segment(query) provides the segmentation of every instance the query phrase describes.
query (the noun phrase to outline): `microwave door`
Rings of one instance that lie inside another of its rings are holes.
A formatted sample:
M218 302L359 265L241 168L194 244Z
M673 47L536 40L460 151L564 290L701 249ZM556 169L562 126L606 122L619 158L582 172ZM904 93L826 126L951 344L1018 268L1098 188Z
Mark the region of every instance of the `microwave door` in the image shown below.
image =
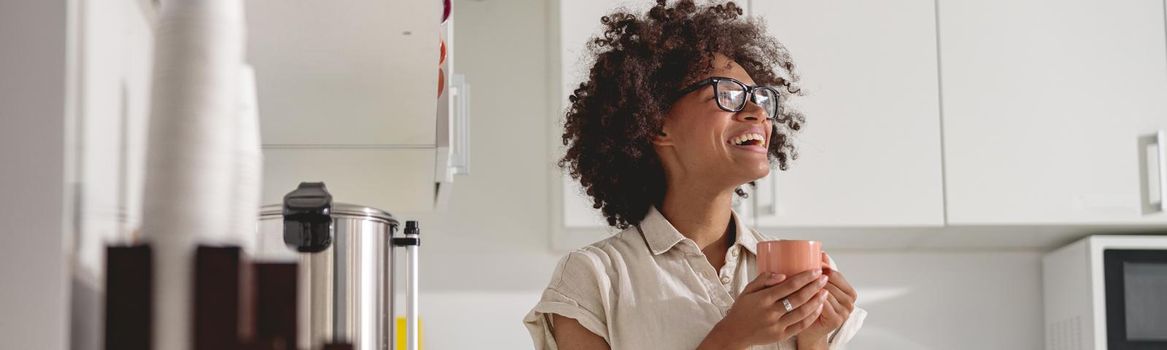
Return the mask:
M1103 258L1106 308L1107 340L1108 350L1159 349L1167 349L1167 250L1105 249Z

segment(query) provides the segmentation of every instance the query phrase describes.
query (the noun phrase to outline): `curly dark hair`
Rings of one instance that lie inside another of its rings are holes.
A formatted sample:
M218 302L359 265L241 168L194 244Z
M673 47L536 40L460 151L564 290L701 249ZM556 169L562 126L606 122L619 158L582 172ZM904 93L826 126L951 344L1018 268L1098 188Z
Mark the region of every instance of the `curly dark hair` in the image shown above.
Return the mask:
M733 2L698 6L691 0L681 0L669 7L666 0L657 0L656 5L641 17L622 9L602 18L603 33L589 40L587 49L594 60L587 78L570 96L562 140L567 149L558 165L568 171L593 200L593 207L601 210L609 225L622 229L638 224L643 219L651 205L660 205L666 190L663 167L651 144L652 138L660 133L665 113L678 97L676 91L712 70L713 57L717 54L724 55L741 66L759 85L784 86L780 91L784 98L802 93L797 87L798 77L788 51L780 42L767 34L762 20L742 16L742 9ZM785 106L770 139L769 158L779 169L786 170L788 161L798 157L789 137L800 129L806 118L799 112ZM739 188L736 194L744 196L744 192ZM776 68L785 69L783 76Z

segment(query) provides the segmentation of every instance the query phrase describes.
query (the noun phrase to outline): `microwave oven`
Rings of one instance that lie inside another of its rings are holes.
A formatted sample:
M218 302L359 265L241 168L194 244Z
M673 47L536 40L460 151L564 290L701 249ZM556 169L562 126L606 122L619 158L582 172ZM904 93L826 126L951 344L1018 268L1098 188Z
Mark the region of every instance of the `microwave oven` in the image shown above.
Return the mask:
M1098 350L1167 349L1167 235L1161 236L1090 236L1044 255L1042 260L1045 333L1045 349L1050 350Z

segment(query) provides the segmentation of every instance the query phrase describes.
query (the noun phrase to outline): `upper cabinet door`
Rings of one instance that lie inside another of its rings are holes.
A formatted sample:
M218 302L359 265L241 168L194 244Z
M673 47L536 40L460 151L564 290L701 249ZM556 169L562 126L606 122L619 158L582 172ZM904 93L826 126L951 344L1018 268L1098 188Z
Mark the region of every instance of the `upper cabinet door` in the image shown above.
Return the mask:
M441 0L362 0L340 1L316 0L287 1L277 0L248 0L247 5L247 59L256 70L258 106L262 124L262 139L265 145L352 146L378 145L433 146L435 142L440 50Z
M794 139L800 155L786 172L775 171L773 216L758 212L758 225L769 227L800 226L937 226L944 225L935 10L932 0L839 1L782 0L752 2L751 13L766 20L769 32L785 45L793 56L806 96L793 99L794 106L806 114L806 125Z
M1101 0L988 0L970 1L940 0L939 7L948 222L952 224L1138 224L1167 222L1167 215L1150 212L1148 202L1158 200L1154 153L1147 137L1167 127L1167 65L1163 2L1158 0L1113 1Z

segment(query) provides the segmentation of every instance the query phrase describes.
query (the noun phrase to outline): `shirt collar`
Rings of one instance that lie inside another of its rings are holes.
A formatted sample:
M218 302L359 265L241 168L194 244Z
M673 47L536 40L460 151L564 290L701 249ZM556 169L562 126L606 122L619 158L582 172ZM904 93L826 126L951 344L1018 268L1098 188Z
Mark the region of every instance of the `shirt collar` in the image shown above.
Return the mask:
M680 233L659 211L656 207L652 206L638 226L644 236L649 248L654 255L663 254L687 238ZM735 244L748 251L752 254L756 254L756 246L759 239L756 232L748 227L739 217L736 212L731 211L731 215L736 226Z
M732 215L737 228L737 232L735 245L738 245L750 252L752 254L756 255L756 247L760 239L759 233L747 226L740 218L736 212L732 212Z

